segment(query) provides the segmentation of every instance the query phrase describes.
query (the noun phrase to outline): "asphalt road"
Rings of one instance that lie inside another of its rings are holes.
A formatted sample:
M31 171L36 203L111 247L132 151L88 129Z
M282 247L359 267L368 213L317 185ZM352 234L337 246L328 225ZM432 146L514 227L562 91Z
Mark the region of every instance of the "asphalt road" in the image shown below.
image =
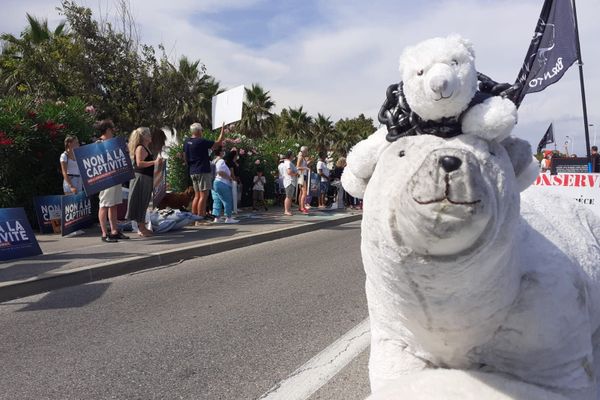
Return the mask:
M0 304L0 399L256 399L299 367L367 317L364 283L359 246L360 235L359 222L344 225L240 249L112 279L64 289ZM368 393L366 350L352 363L314 394L310 399L363 399Z

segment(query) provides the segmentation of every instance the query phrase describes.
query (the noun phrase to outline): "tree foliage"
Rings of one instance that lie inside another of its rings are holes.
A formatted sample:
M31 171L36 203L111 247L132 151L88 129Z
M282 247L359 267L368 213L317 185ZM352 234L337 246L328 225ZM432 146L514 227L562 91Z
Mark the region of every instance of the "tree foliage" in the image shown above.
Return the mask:
M212 96L220 92L219 83L212 77L206 74L205 66L199 61L182 57L176 66L171 63L161 46L159 57L153 47L138 43L132 29L125 24L118 29L108 22L100 22L94 18L90 9L69 0L63 0L59 11L67 20L51 31L47 22L28 16L29 26L25 28L18 38L9 34L2 35L3 44L0 56L0 93L4 95L31 95L39 99L62 100L71 96L76 96L95 106L99 117L112 118L122 131L129 131L138 126L166 126L179 131L197 121L206 124L210 124Z
M246 100L243 105L242 119L239 125L242 133L252 138L258 138L269 135L273 132L275 125L275 120L273 110L275 103L271 98L268 91L265 91L259 84L253 84L250 88L245 88Z

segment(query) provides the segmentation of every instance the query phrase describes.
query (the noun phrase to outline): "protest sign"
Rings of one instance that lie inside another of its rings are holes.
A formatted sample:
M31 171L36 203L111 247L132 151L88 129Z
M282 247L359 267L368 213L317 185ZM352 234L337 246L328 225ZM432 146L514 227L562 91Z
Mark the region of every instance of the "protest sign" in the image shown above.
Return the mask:
M0 261L4 261L12 259L38 255L42 253L23 208L5 208L0 210Z
M224 125L226 125L240 120L242 116L242 108L245 91L243 85L237 87L212 97L212 129L217 129Z
M34 197L34 206L38 224L41 233L59 233L61 224L61 201L62 195L49 195L45 196L40 196Z
M553 175L542 173L528 190L542 191L567 197L573 199L588 208L600 217L600 174L590 173L569 173Z
M154 165L153 188L153 206L158 208L158 206L166 194L167 185L166 176L166 162L163 161L160 165Z
M84 192L79 192L78 194L62 196L61 207L62 216L61 223L61 228L62 236L65 236L71 233L89 226L95 221L92 212L91 200L86 195Z
M113 186L118 185L133 179L134 173L126 144L122 138L117 137L115 138L87 145L74 149L75 156L80 172L85 192L88 196Z

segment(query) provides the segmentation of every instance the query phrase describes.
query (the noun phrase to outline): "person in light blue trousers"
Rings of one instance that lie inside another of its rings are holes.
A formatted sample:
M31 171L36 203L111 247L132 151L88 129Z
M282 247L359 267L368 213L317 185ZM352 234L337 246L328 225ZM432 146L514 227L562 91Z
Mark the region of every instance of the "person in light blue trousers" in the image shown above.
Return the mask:
M215 165L215 177L212 190L213 200L213 214L217 223L221 221L220 217L223 209L225 218L224 223L231 224L240 222L239 220L232 218L233 205L233 201L231 169L230 166L232 165L237 152L228 152L223 159L218 160Z

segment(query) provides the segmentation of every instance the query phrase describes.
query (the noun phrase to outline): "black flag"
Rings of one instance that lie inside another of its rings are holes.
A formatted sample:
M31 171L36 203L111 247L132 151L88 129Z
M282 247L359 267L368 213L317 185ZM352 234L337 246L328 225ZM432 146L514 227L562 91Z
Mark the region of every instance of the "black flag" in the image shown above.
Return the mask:
M537 153L540 153L545 146L547 144L554 143L553 124L551 123L548 128L546 132L539 143L537 149Z
M520 85L519 89L510 95L518 107L526 94L541 91L550 85L557 82L571 65L577 60L576 33L573 8L571 0L545 0L533 37L525 58L524 63L515 83Z

